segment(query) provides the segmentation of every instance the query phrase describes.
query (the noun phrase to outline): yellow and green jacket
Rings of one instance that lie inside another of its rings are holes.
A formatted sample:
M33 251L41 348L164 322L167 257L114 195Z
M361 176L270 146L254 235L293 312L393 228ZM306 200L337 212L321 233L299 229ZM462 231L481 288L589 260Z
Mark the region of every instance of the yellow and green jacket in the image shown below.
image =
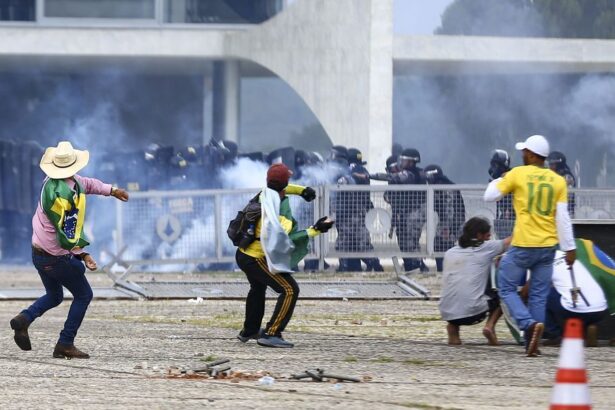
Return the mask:
M298 230L297 221L293 218L288 197L284 197L281 201L280 206L280 214L279 219L282 226L295 246L291 256L291 266L295 265L305 257L309 251L308 247L310 238L317 236L320 232L310 227L303 230ZM245 254L255 258L265 258L265 254L261 245L260 240L256 240L247 247L239 250ZM300 195L305 187L297 185L289 184L285 190L286 195ZM260 238L262 225L262 217L257 223L255 233L256 238Z

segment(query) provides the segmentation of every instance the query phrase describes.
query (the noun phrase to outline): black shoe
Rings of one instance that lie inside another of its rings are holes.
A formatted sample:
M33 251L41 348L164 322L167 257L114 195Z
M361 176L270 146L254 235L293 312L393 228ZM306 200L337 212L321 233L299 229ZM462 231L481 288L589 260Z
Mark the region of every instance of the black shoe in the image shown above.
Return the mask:
M555 337L553 338L545 339L542 341L542 345L548 347L560 347L562 339L559 337Z
M539 343L541 339L544 328L544 324L539 322L534 322L526 329L525 333L526 345L526 349L527 357L535 357L541 354L538 349Z
M239 333L236 337L240 342L245 343L252 339L257 340L262 337L264 336L264 329L260 329L256 334L246 335L243 334L243 331Z
M257 340L258 345L267 347L280 348L293 348L294 344L286 341L280 336L272 336L264 335Z
M73 345L69 345L57 343L54 349L53 356L55 358L63 358L70 359L74 358L83 359L88 359L90 358L89 354L81 351Z
M31 350L31 344L27 330L30 324L28 320L24 315L20 313L10 321L11 328L15 331L14 338L15 342L21 350L27 351Z

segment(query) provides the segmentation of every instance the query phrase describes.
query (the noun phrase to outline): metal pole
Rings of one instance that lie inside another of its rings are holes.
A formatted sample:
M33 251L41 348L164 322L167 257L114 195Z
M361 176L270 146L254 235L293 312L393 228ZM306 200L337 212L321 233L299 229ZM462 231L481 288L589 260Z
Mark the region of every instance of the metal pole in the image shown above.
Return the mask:
M427 186L426 221L426 249L428 255L432 256L434 252L435 223L434 198L434 186Z
M221 214L221 202L219 194L214 194L214 211L215 219L214 217L215 225L215 231L216 253L216 257L218 261L222 258L223 254L222 249L222 237Z
M329 186L321 186L319 187L321 199L319 199L319 215L314 219L317 219L323 216L328 215L329 211ZM317 237L319 246L319 271L324 271L325 267L326 245L325 238L320 235Z

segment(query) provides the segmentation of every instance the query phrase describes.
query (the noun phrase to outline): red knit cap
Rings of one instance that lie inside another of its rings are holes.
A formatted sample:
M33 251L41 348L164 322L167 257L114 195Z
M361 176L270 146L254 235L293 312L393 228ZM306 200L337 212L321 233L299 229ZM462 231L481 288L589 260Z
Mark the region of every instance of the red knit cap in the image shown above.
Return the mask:
M277 163L272 165L271 165L267 172L267 183L275 182L280 184L287 185L290 177L293 173L285 164L281 163Z

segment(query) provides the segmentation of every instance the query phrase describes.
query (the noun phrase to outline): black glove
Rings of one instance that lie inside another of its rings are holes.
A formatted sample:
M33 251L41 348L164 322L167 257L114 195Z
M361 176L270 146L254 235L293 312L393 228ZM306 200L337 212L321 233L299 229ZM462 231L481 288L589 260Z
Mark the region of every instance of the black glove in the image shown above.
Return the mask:
M326 216L321 218L313 225L313 228L322 233L323 233L327 232L333 225L334 223L335 222L331 220L327 221L328 217Z
M316 197L316 192L313 188L309 187L307 187L301 192L300 196L306 201L309 202L313 201Z

